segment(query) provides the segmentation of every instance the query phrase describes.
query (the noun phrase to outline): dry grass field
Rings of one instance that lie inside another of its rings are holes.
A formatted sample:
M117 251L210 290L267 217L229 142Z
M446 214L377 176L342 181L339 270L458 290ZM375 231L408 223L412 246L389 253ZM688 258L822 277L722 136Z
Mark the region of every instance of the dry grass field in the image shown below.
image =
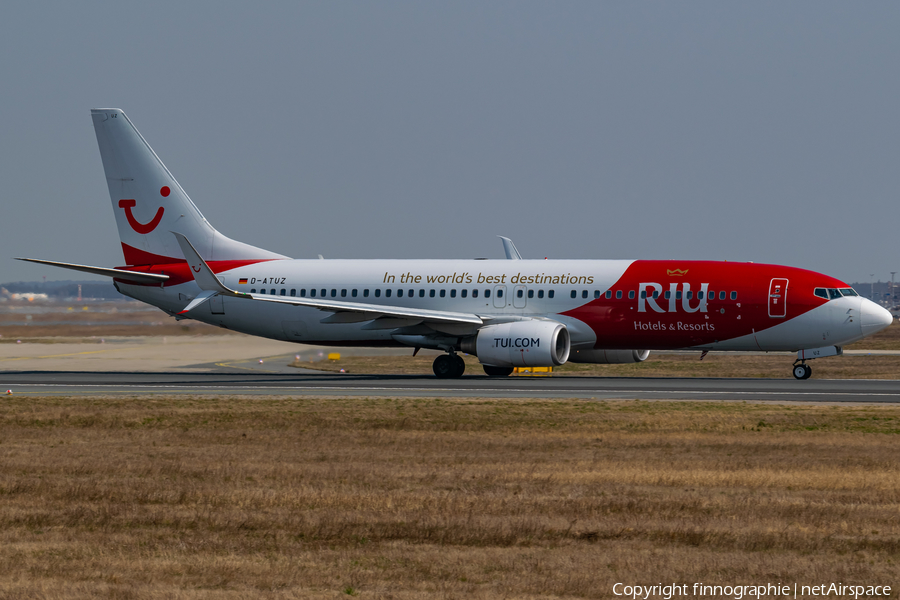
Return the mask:
M794 584L842 583L893 585L896 598L900 566L900 407L713 403L492 400L145 397L123 398L6 396L0 414L0 598L230 599L247 598L613 598L613 583Z
M0 312L0 343L15 343L17 339L30 343L52 343L60 337L71 343L73 338L88 342L104 337L123 336L163 336L232 334L228 330L191 320L177 321L158 309L136 301L126 302L112 302L77 304L45 304L11 303Z

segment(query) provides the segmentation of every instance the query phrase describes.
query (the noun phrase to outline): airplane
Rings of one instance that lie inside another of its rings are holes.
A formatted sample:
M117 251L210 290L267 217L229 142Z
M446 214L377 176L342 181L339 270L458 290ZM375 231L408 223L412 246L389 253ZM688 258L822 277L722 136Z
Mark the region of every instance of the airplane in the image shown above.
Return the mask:
M524 260L509 238L502 238L507 260L299 260L231 239L213 228L122 110L106 107L91 112L126 266L109 268L28 258L18 259L111 277L119 293L157 307L178 319L189 318L247 334L304 344L354 346L395 346L441 350L432 367L437 378L462 377L466 365L458 353L476 355L488 377L507 377L515 367L559 366L567 362L605 364L643 362L652 350L697 350L702 356L711 351L797 351L791 372L797 380L811 377L810 360L842 354L842 347L891 325L892 317L886 309L858 295L848 284L829 276L795 267L743 262L679 260Z

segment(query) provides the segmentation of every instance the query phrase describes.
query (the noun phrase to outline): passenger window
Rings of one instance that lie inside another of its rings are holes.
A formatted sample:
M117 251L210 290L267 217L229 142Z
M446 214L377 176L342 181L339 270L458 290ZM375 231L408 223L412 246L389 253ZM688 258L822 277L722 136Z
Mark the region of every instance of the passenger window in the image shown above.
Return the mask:
M576 290L572 290L570 294L571 299L572 298L576 298L577 297L577 293Z
M306 297L306 290L305 288L300 290L300 297Z
M465 289L462 289L461 292L461 296L462 298L466 298L467 296L467 292L469 292Z
M670 297L670 291L665 291L664 296L665 299L669 299Z
M548 293L548 298L554 298L555 292L555 290L549 290Z
M831 300L832 299L836 299L841 297L840 293L837 289L829 288L828 291Z
M473 289L472 292L472 296L473 298L477 298L478 296L478 291L477 289Z
M425 295L425 291L424 289L420 289L419 292L419 297L424 297ZM432 291L432 297L434 294L432 289Z
M484 297L486 298L490 298L491 293L490 290L485 290Z
M455 298L456 296L456 291L455 289L451 289L450 292L450 296L451 298Z
M702 291L698 291L697 296L698 299L702 300L704 296L704 292ZM688 297L690 298L691 291L690 293L689 291L689 295Z
M636 291L632 290L630 291L629 292L629 299L634 299L635 297L635 292Z
M296 289L291 289L290 294L291 297L295 297L296 295Z
M397 296L401 298L404 296L404 290L402 289L398 289L398 293ZM389 297L389 291L388 289L387 294Z
M518 290L517 291L517 297L519 298L523 298L524 296L524 291L520 289Z
M646 290L642 290L641 293L641 298L644 299L647 297Z
M282 288L280 292L281 297L282 296L286 296L286 289Z
M356 289L352 289L351 294L352 297L357 297L358 295L358 290Z
M583 290L582 293L582 298L585 299L588 297L588 292L587 290ZM599 294L598 292L598 296L599 298Z
M538 298L543 298L544 296L544 292L543 290L539 290L538 293Z
M392 290L390 289L386 289L385 292L385 297L391 297Z
M606 299L611 299L612 297L612 290L607 290L605 294ZM597 292L596 294L595 292L595 297L599 297L599 292Z
M441 291L440 289L440 294L439 294L442 298L446 296L446 290L442 289Z
M432 298L434 298L436 294L436 290L432 289L431 289L429 293L429 296Z
M375 289L374 295L376 298L381 296L381 290L379 289Z
M363 297L368 297L369 295L369 289L364 289L363 292Z
M310 297L316 297L316 289L311 289L310 292Z
M855 297L859 295L851 288L842 288L839 290L843 296L846 296Z
M254 293L256 293L256 289L254 288L249 292Z
M726 293L725 291L721 291L719 294L719 299L721 300L725 300L726 298Z
M271 295L277 295L277 290L273 288L270 292Z
M736 291L732 291L730 295L731 300L736 300L737 298L737 293Z
M408 292L408 297L414 297L415 293L415 290L411 289Z
M616 293L616 299L620 299L623 297L623 293L621 290L617 290Z
M347 296L347 291L346 289L342 289L340 294L342 298ZM334 295L333 293L332 295Z
M503 297L503 293L504 291L502 288L497 290L497 296L498 298Z
M678 290L680 291L676 291L676 299L681 299L682 297L682 291Z
M534 296L534 290L528 290L528 298L533 298Z
M693 292L689 290L689 291L686 292L686 297L688 300L692 299L693 295ZM680 291L679 294L680 296Z
M325 289L321 289L320 294L321 297L325 297L327 294L327 290Z
M658 299L659 295L659 293L658 291L654 291L652 295L652 296L654 299Z
M337 291L336 289L332 289L331 292L331 297L336 297L337 295Z

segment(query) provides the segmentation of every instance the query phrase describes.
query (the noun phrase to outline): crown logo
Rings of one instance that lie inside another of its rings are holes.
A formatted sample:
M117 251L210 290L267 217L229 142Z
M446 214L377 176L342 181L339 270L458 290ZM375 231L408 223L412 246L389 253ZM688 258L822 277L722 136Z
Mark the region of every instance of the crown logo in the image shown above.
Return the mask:
M683 270L679 269L667 269L667 275L670 276L682 276L686 275L688 271L687 269Z

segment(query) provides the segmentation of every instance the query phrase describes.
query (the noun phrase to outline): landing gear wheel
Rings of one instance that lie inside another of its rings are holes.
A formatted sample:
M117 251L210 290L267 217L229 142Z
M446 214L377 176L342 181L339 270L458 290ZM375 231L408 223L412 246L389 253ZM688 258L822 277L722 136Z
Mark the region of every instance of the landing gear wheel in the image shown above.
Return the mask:
M452 357L455 368L455 372L453 376L457 378L462 376L465 371L466 366L464 360L458 355L453 355Z
M793 375L796 379L801 380L808 379L811 375L812 370L810 366L805 364L798 364L793 367Z
M483 368L486 374L490 377L505 377L510 375L513 371L513 367L500 367L487 365L483 365Z
M440 379L455 378L461 377L465 369L465 363L463 359L457 355L444 354L439 356L434 360L433 367L434 374Z
M436 358L433 363L433 371L436 377L440 379L450 378L454 376L456 371L456 366L452 357L446 353Z

